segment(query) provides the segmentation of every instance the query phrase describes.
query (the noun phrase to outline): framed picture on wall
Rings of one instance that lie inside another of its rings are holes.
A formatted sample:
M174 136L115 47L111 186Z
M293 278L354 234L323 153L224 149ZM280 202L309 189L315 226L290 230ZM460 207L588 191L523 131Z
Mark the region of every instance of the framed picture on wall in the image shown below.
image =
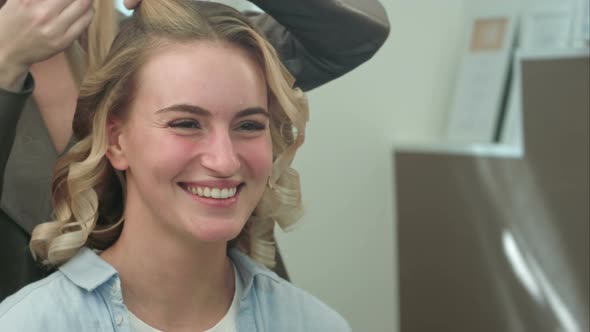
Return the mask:
M476 15L468 20L467 33L464 41L463 54L460 64L446 132L446 139L451 142L472 143L484 143L493 142L496 135L498 123L506 94L506 90L514 48L514 42L517 23L517 16L511 13L494 13L496 14Z

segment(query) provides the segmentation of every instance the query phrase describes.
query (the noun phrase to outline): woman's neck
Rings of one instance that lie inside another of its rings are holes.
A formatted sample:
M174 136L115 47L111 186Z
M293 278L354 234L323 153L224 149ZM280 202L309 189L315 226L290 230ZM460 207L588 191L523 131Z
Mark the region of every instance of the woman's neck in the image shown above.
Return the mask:
M225 315L232 301L235 286L233 267L227 255L225 243L196 245L180 239L148 216L126 214L126 221L121 235L115 244L100 255L118 271L122 286L124 303L133 313L148 324L158 329L168 331L205 330L213 326Z

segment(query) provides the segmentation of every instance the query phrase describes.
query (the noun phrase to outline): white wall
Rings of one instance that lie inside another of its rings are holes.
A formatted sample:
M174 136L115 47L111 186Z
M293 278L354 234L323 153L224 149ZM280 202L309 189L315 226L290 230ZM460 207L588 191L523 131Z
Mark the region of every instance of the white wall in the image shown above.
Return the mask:
M397 248L394 205L392 151L394 144L409 142L438 142L442 139L455 82L456 72L461 58L464 26L469 14L488 10L494 6L517 9L544 2L561 0L504 0L493 2L478 0L424 0L420 1L382 0L388 12L392 26L390 38L375 58L346 76L309 93L312 111L305 144L296 158L295 166L300 172L307 211L302 224L291 233L278 232L278 240L294 283L316 295L335 308L347 318L355 331L398 331Z
M303 223L291 233L283 234L278 230L278 239L288 269L295 284L310 291L335 308L348 319L355 331L397 331L398 320L396 250L393 197L392 148L396 141L435 141L441 137L453 81L457 60L458 47L462 18L462 0L383 1L389 14L392 26L390 39L372 60L346 76L309 93L311 116L305 143L298 155L294 165L301 173L306 213Z
M406 142L438 142L443 136L461 52L465 13L482 12L493 6L519 8L522 4L529 6L542 2L553 2L561 0L500 0L492 2L481 0L423 0L419 1L381 0L390 16L391 36L378 54L370 61L351 73L310 93L311 115L306 142L298 154L294 165L301 173L306 214L298 228L287 234L277 231L278 241L293 282L322 299L346 317L355 331L398 331L397 247L394 206L392 150L394 144ZM240 9L251 8L244 0L218 0L236 5Z

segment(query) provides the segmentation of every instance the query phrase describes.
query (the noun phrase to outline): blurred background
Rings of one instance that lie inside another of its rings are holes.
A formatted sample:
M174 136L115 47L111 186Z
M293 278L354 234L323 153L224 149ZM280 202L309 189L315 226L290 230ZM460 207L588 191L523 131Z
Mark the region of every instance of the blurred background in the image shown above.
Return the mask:
M292 282L322 299L348 319L354 331L589 331L589 292L588 133L588 15L588 0L428 0L416 1L382 0L391 21L391 37L373 59L345 76L309 93L311 116L304 145L296 158L295 167L301 174L306 214L299 226L287 234L277 229L278 242ZM245 10L254 8L248 2L224 1Z

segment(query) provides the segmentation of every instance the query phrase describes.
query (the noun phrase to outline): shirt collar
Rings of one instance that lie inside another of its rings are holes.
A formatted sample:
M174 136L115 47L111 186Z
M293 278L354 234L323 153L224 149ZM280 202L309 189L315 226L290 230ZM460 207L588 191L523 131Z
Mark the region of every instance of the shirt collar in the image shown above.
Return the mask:
M82 247L76 255L66 263L59 267L59 270L72 282L79 287L91 292L109 280L114 276L117 275L117 271L109 264L97 255L95 252L88 248Z
M253 260L237 248L231 248L228 252L229 257L231 258L242 280L244 286L243 290L242 299L247 297L256 277L267 277L279 283L280 279L275 273L263 266Z
M76 255L66 263L59 267L59 270L70 280L76 285L88 291L92 291L108 281L114 276L118 274L116 270L93 251L86 247L82 247ZM281 280L276 274L253 260L236 248L232 248L227 252L236 267L244 285L244 289L242 299L246 297L252 287L255 277L260 276L267 277L277 282Z

